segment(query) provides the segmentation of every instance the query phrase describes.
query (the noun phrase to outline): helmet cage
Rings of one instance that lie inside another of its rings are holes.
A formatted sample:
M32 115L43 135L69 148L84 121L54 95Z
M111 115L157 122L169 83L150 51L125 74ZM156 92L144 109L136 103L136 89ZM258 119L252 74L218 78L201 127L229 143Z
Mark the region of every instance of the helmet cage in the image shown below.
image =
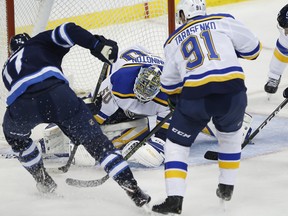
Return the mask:
M135 81L134 88L133 90L137 99L141 102L146 102L150 101L159 93L160 89L160 79L161 71L159 67L155 66L151 66L147 68L141 68L139 73Z

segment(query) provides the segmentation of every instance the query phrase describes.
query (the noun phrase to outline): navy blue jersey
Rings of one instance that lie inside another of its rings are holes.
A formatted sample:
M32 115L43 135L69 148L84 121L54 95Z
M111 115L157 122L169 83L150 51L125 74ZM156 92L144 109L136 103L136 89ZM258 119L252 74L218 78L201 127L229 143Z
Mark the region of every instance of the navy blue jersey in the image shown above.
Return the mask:
M9 105L13 103L15 99L25 92L29 86L41 82L46 79L54 77L68 83L68 80L64 77L61 66L63 57L69 52L70 48L76 44L87 49L94 49L98 43L98 40L88 31L72 23L65 23L52 30L50 30L40 33L29 40L9 58L5 64L2 72L2 76L5 86L9 92L7 99L7 104Z

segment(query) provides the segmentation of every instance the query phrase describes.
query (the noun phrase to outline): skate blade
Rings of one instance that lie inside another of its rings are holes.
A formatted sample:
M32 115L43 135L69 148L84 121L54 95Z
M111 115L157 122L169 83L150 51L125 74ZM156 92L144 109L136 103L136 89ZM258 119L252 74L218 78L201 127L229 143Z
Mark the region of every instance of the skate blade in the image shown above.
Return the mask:
M227 201L224 200L220 198L219 201L220 207L223 212L226 212L227 210Z
M37 191L39 192L35 195L42 199L63 199L64 197L64 195L56 193L55 191L51 193L44 193Z
M272 94L267 93L267 101L270 101L272 98Z
M144 211L148 214L146 215L153 216L161 216L165 215L166 216L175 216L180 214L170 213L166 213L164 214L152 211L152 209L150 208L147 210Z

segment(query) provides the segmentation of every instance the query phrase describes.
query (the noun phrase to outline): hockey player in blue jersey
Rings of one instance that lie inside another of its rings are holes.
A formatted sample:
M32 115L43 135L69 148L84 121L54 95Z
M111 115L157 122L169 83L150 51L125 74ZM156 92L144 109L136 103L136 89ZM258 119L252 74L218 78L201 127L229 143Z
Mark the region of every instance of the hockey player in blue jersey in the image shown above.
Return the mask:
M165 59L161 80L162 90L169 95L169 99L175 108L167 134L165 146L165 163L164 161L166 190L167 197L163 203L152 206L153 211L164 214L172 213L181 214L186 185L186 180L188 169L188 160L190 148L198 134L207 124L211 120L215 124L219 147L218 154L218 164L220 172L216 194L223 202L231 199L241 158L242 129L241 128L247 103L246 87L244 82L245 76L238 58L254 60L258 57L261 49L261 44L254 34L230 14L206 14L206 5L205 0L180 0L177 7L176 18L182 25L171 34L164 45Z
M103 134L97 122L88 108L85 104L82 99L78 98L70 87L62 71L61 65L63 57L68 53L71 47L77 45L90 50L92 55L104 62L111 64L117 59L118 51L117 43L102 36L92 34L88 31L73 23L64 23L53 30L49 30L41 33L31 38L25 33L17 35L11 39L10 47L13 52L5 64L2 73L3 81L9 93L7 99L7 109L4 116L3 125L4 134L7 141L20 162L27 171L33 176L37 183L37 187L40 192L47 193L51 193L56 189L57 185L45 169L41 154L33 141L30 137L32 129L40 123L56 123L60 128L76 145L83 144L87 151L100 163L103 168L127 193L137 206L142 206L150 201L150 196L146 194L139 188L127 163L119 152L113 145L111 141Z

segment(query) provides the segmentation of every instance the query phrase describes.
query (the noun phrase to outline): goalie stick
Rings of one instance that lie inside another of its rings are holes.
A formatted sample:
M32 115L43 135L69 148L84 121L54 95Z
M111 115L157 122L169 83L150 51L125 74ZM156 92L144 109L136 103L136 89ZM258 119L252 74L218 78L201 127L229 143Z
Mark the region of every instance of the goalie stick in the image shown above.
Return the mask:
M288 99L286 99L268 116L262 123L249 137L249 138L244 141L241 146L242 148L242 149L260 132L267 124L270 120L274 118L283 107L288 103ZM218 160L218 152L212 151L207 151L204 156L205 159L212 160Z
M69 178L66 179L66 183L71 186L80 187L94 187L99 186L106 182L109 178L109 174L106 175L100 179L92 180L81 180L77 179ZM172 116L173 112L172 111L160 122L148 133L146 137L133 148L131 150L124 158L126 160L130 158L142 145L150 139L152 135L156 133L168 119Z
M73 149L65 165L57 168L56 170L52 168L48 169L51 171L49 172L60 173L64 173L68 172L69 169L72 163L76 153L78 146L76 145L74 145ZM97 97L101 84L105 78L108 70L109 68L109 64L105 62L100 73L97 84L95 88L92 100L93 103L96 103Z

